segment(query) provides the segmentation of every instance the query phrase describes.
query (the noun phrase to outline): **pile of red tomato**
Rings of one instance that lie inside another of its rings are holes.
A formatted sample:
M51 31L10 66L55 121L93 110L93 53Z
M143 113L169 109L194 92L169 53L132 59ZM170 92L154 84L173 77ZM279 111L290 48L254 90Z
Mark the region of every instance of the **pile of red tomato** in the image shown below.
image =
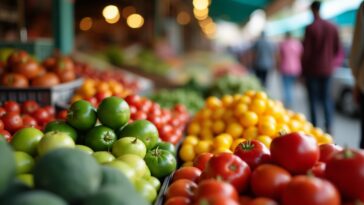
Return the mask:
M157 128L159 133L159 137L164 141L169 142L173 144L177 144L182 139L184 130L189 117L187 109L182 105L176 105L174 108L170 109L161 108L159 104L152 101L144 97L137 95L130 95L125 98L125 101L129 104L131 115L131 121L136 120L146 119L153 123Z
M35 127L41 130L48 122L53 121L56 117L55 111L54 107L50 106L46 106L42 107L36 102L32 100L27 100L20 104L14 101L7 101L3 103L0 107L0 135L2 134L9 142L11 139L11 135L15 133L18 130L25 127ZM60 112L57 118L64 118L66 114L64 111Z
M317 145L311 136L294 132L277 137L272 142L270 149L266 148L261 142L253 140L243 142L237 146L234 153L222 153L215 155L208 153L204 153L195 158L192 166L183 167L175 172L170 186L165 193L165 205L187 205L191 204L224 205L336 205L343 204L347 205L362 204L364 200L364 152L360 150L343 148L332 144Z

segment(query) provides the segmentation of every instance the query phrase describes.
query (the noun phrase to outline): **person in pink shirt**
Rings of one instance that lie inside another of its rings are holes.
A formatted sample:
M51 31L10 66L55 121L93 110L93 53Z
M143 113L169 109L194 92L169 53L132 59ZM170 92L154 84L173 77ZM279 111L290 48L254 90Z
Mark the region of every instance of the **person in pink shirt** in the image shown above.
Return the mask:
M301 43L297 40L291 37L291 33L287 32L283 41L280 43L278 52L278 64L279 62L278 68L282 78L283 91L283 95L284 103L286 107L291 108L292 104L292 88L297 78L301 73L301 63L302 47Z

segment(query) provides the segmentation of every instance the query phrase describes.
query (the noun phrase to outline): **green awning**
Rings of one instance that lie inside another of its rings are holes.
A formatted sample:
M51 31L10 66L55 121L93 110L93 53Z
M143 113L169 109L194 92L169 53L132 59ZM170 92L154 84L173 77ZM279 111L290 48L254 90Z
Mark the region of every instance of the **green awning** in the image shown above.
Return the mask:
M251 13L258 9L263 9L272 1L270 0L212 0L210 7L209 14L214 20L223 20L238 23L243 23L249 20L249 17Z

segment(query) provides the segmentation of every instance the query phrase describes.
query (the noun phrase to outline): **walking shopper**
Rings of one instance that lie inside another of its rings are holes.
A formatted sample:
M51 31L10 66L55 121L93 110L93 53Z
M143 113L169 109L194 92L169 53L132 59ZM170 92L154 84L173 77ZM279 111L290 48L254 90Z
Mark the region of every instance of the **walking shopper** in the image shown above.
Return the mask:
M253 54L253 68L254 72L264 87L267 85L266 80L270 70L274 67L275 61L275 50L273 44L267 39L264 31L263 31L260 36L254 44L252 48Z
M315 127L317 123L316 107L319 102L321 103L324 111L325 127L326 132L331 133L333 116L333 102L331 94L331 79L335 67L334 65L338 55L340 54L340 44L338 30L333 24L321 18L320 13L320 8L321 2L316 1L311 4L311 9L314 19L313 23L306 27L303 45L302 70L305 81L308 94L308 101L311 121Z
M355 81L354 95L360 104L361 134L360 144L360 148L364 149L364 57L363 59L364 53L364 35L363 37L364 29L364 2L362 2L357 13L356 22L353 38L350 60L350 65Z
M297 78L301 73L301 63L300 61L302 53L302 43L297 40L291 37L291 33L287 32L283 41L279 44L278 61L278 68L281 75L283 88L283 95L284 103L286 107L291 108L292 106L292 89Z

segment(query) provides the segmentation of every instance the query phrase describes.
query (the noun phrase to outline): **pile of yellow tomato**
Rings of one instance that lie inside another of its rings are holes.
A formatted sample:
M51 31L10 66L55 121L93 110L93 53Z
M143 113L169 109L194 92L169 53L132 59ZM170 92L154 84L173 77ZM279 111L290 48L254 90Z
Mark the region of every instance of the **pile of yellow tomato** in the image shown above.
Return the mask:
M329 134L325 133L319 128L314 127L311 123L307 121L304 115L284 108L283 104L279 101L269 99L266 93L261 91L249 91L241 95L228 95L224 96L220 99L212 96L205 100L205 105L194 117L188 127L187 135L183 143L179 152L180 158L188 164L192 162L197 155L208 152L210 153L233 152L238 144L246 140L257 139L269 148L271 142L275 137L279 137L282 132L288 133L291 132L302 132L313 137L319 144L328 143L332 143L332 138Z
M101 95L102 97L117 96L121 97L125 97L130 94L131 94L131 91L124 87L120 82L113 80L106 81L95 79L90 78L86 78L84 82L81 87L77 90L71 101L72 102L82 99L87 99Z

